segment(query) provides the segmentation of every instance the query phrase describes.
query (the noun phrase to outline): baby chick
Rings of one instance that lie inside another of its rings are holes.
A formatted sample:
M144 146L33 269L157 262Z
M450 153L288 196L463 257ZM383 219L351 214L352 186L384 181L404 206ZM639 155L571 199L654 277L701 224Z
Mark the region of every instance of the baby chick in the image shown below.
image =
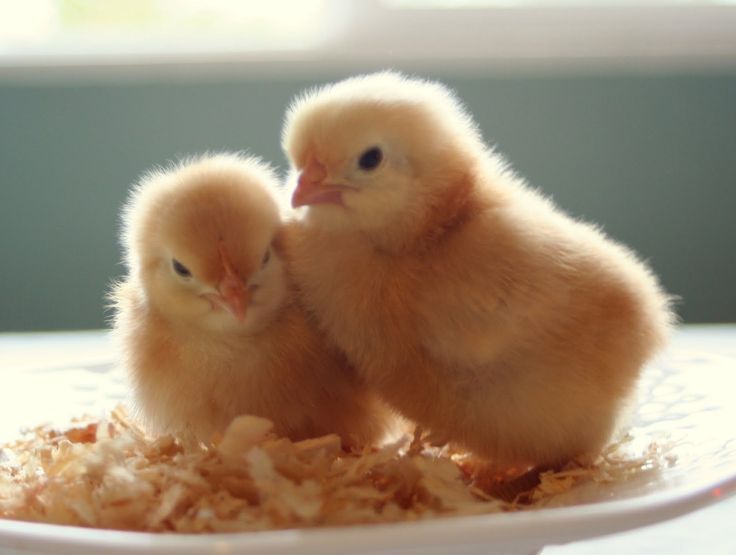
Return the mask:
M596 453L607 442L645 364L666 341L673 320L668 299L649 270L629 249L612 241L594 226L573 220L528 186L484 143L477 125L452 93L442 85L387 72L348 79L298 97L288 112L282 142L297 181L292 200L293 207L308 206L284 235L290 270L310 311L370 385L394 408L439 438L449 440L501 466L536 465L553 466L567 460Z
M155 431L176 433L189 440L205 441L224 429L234 416L248 413L272 419L277 434L299 439L335 432L350 444L366 444L378 439L389 421L379 402L359 384L343 356L330 349L296 303L285 277L282 260L271 244L281 223L279 207L269 191L278 182L271 170L257 159L227 154L193 160L167 171L155 171L147 175L134 190L124 212L123 242L129 275L111 293L116 309L114 327L144 420Z

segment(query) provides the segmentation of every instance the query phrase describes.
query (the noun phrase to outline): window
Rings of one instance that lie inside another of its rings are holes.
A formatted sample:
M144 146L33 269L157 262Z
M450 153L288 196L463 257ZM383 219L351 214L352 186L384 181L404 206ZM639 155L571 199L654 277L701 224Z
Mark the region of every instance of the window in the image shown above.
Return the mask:
M121 72L156 66L156 71L185 66L205 68L242 64L278 72L341 66L354 70L391 66L410 69L470 67L520 69L554 65L598 68L605 64L698 67L716 64L736 65L736 0L271 0L267 1L143 0L0 0L0 74L64 68L119 68Z

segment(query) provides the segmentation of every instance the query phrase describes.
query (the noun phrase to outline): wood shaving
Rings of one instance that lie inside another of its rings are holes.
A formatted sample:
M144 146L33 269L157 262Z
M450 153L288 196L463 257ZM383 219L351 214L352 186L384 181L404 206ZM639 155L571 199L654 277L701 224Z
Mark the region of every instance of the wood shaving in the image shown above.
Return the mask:
M356 452L343 452L339 436L330 435L298 442L274 436L270 421L249 415L236 418L222 436L207 445L185 446L171 436L151 438L119 406L106 420L80 420L64 431L42 426L29 431L21 439L0 449L0 518L108 529L155 532L210 533L396 522L441 517L505 512L535 508L544 500L568 491L585 482L624 480L635 473L661 465L665 454L654 444L640 457L621 456L620 443L609 448L590 466L570 463L562 470L490 477L464 454L426 444L421 430L388 445ZM525 484L526 490L509 493L509 484ZM497 491L488 483L505 486Z

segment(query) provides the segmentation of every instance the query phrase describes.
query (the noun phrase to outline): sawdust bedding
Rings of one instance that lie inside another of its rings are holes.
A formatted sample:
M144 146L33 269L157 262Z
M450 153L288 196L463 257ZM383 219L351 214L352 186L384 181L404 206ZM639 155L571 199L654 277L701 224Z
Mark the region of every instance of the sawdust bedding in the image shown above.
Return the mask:
M593 464L584 465L572 462L559 470L500 476L483 474L469 455L426 444L419 430L385 446L346 453L335 434L297 442L272 435L270 421L249 415L236 418L223 435L207 445L185 446L171 436L151 438L119 407L103 420L80 419L61 431L45 425L25 432L20 439L0 449L0 518L108 529L155 532L214 533L396 522L443 517L527 510L543 506L552 498L587 483L622 481L663 464L663 453L654 443L639 456L624 455L621 442L609 447Z

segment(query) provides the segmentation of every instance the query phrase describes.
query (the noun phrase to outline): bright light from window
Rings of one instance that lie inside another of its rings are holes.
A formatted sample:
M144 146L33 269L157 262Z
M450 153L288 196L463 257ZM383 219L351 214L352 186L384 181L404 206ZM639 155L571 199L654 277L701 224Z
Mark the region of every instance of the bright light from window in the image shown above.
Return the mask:
M225 0L212 1L194 0L0 0L0 49L27 47L103 46L147 43L156 44L184 41L193 44L232 42L239 48L258 49L305 48L319 41L329 15L328 0L279 0L257 1Z
M460 62L484 69L493 65L516 68L526 63L546 66L550 61L596 68L606 61L624 64L647 63L656 68L664 62L697 68L704 62L733 67L736 61L736 0L0 0L0 71L22 74L26 69L75 67L102 68L171 67L175 69L187 64L206 69L246 63L267 71L306 70L310 63L326 67L381 67L417 64L456 68Z

